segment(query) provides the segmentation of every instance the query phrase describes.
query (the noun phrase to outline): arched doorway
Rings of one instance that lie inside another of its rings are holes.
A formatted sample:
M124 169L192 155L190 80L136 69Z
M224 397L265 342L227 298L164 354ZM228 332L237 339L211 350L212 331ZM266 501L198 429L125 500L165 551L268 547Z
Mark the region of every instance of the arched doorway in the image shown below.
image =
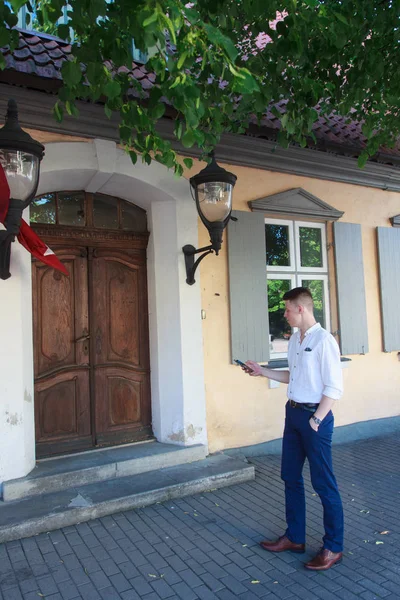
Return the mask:
M31 225L64 263L70 275L66 277L38 261L33 261L33 304L36 453L40 457L90 449L94 447L138 441L151 437L151 410L146 255L148 237L146 211L121 199L101 194L63 191L45 194L37 198L31 206Z

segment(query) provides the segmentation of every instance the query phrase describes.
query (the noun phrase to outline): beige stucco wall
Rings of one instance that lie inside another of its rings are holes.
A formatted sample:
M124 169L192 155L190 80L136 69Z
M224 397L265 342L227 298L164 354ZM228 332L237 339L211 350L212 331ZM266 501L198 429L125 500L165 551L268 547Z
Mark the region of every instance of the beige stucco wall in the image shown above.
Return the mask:
M400 213L400 194L369 188L228 165L224 163L225 168L237 174L238 180L234 190L233 209L248 210L248 201L300 186L345 213L342 220L362 224L362 230L369 341L370 352L364 356L351 356L352 361L344 370L345 394L335 407L336 426L367 420L400 415L400 363L396 352L382 353L378 266L377 261L376 226L390 226L389 217ZM210 452L260 443L282 437L286 386L281 384L279 388L270 389L266 379L248 377L237 367L230 364L229 293L226 237L224 233L224 243L219 257L209 256L200 264L202 304L206 317L203 321L203 332L208 439ZM329 252L331 325L333 331L337 329L336 292L333 253L332 248ZM82 141L93 143L90 139L30 130L31 135L43 143L62 141ZM209 244L207 232L199 220L199 247ZM188 177L204 167L196 161L193 169L184 175ZM331 224L328 228L328 243L331 239Z
M388 218L400 213L400 194L369 188L228 165L222 165L239 176L234 191L233 209L248 211L248 201L297 187L301 187L336 208L345 212L342 221L361 223L365 274L369 345L371 351L365 356L351 356L352 361L344 371L345 394L334 408L337 426L361 421L400 415L400 364L397 352L387 353L382 352L378 265L377 261L376 226L391 226ZM208 433L210 451L256 444L282 437L286 386L282 384L277 389L270 389L266 378L250 378L230 362L229 297L226 238L224 233L224 245L219 257L208 257L201 265L202 308L207 312L203 322ZM333 252L331 248L329 255L331 294L332 331L337 329ZM199 245L203 246L209 243L206 229L199 224ZM328 229L328 242L331 231L331 225Z

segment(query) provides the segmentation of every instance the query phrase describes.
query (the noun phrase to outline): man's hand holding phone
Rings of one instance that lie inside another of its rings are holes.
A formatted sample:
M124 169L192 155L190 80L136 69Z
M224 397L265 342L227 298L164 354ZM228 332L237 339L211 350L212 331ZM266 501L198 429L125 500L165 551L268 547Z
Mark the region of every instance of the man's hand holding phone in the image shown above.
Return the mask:
M262 368L258 363L249 360L244 363L241 361L237 359L233 360L237 365L241 366L242 370L249 374L251 376L261 376L262 374Z

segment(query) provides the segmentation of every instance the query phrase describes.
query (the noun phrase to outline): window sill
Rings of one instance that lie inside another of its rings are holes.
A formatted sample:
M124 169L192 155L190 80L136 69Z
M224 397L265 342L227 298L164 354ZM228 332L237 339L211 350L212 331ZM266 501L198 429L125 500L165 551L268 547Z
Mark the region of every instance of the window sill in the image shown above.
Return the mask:
M288 368L288 360L286 359L272 359L274 360L270 360L267 364L261 364L262 367L264 367L272 369L281 369ZM341 363L344 363L351 362L352 359L347 357L341 356ZM344 367L348 365L342 364L343 368Z

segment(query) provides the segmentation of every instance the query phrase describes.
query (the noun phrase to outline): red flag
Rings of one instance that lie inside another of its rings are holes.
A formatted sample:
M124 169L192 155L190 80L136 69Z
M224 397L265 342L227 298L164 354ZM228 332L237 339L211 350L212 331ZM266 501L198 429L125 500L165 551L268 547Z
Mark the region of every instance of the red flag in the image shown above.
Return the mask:
M0 163L0 223L4 223L7 215L9 206L10 190L8 182L3 168Z
M40 238L25 221L21 219L20 231L17 237L19 242L35 257L45 264L46 264L60 271L68 276L69 274L67 270L54 253Z
M34 256L44 263L60 271L66 275L70 275L67 270L54 253L39 237L23 219L21 218L20 231L17 237L18 241ZM0 223L4 223L9 209L10 189L4 170L0 163Z

